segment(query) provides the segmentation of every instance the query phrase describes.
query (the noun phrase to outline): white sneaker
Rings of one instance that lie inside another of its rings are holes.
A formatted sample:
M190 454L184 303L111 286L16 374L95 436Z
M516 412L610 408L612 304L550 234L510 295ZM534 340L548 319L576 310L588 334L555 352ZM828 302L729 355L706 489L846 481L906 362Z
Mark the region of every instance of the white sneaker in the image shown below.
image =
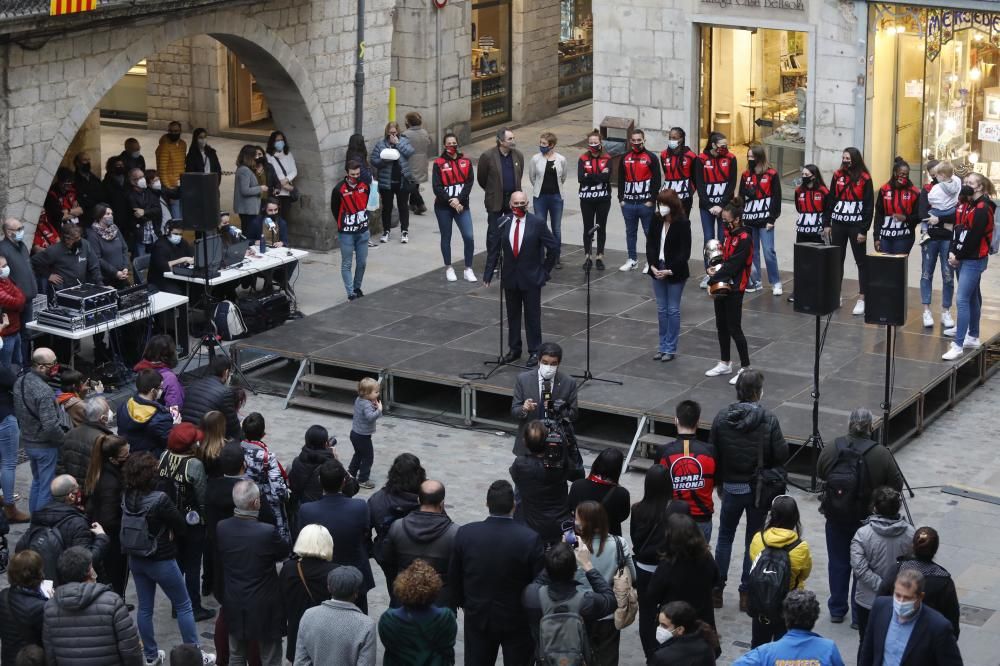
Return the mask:
M648 262L644 262L642 270L643 275L644 274L648 273L649 267L649 266Z
M380 243L387 243L390 237L390 233L391 232L387 231L382 234L380 241Z
M409 240L409 238L408 231L403 231L401 234L401 238L400 242L403 244L407 244Z
M930 328L934 326L934 322L932 314L929 310L925 310L922 315L922 323L925 328Z
M948 351L941 356L942 360L946 360L948 361L955 360L961 357L964 353L964 349L952 343Z
M963 343L963 348L976 349L980 348L983 345L978 337L966 336L966 337Z
M738 371L735 376L730 379L729 382L730 385L736 385L737 382L739 378L743 373L746 368L741 367Z
M699 285L700 289L707 289L710 277L707 274L701 281Z
M457 276L455 270L450 265L446 270L446 277L447 281L452 282L457 281Z
M216 664L217 658L215 654L209 653L202 651L203 666L211 666Z
M726 363L720 362L711 369L705 372L705 376L712 377L730 374L732 373L732 363Z
M477 282L477 278L472 268L465 268L463 275L465 280L469 282Z
M779 282L774 284L772 288L772 292L774 296L782 296L783 292L782 284Z
M955 327L955 323L949 311L947 310L943 310L941 316L941 322L942 326L946 328L950 328Z
M156 658L152 661L144 658L145 666L161 666L166 658L166 652L163 650L158 650L158 654Z
M865 311L865 304L864 300L859 299L856 303L851 314L856 315L864 315Z
M751 283L746 287L745 292L750 293L762 290L762 283L757 282L755 283Z
M619 271L624 272L632 271L637 269L638 265L636 260L627 259L625 263L619 268Z
M954 337L956 334L956 327L952 326L943 330L942 334L947 337Z

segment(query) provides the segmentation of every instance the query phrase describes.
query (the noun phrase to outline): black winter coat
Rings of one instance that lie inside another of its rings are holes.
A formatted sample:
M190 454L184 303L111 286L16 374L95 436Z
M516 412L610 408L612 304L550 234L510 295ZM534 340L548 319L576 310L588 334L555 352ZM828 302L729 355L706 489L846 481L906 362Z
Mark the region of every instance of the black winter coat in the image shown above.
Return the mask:
M281 593L287 624L287 637L286 658L290 661L294 662L298 630L301 619L305 611L318 605L331 597L327 586L327 576L338 564L312 557L302 558L293 557L282 565L279 575ZM301 566L301 578L299 572L299 566ZM305 578L305 586L301 579Z
M235 395L231 387L225 385L218 377L204 377L185 389L185 399L182 411L182 420L200 426L201 419L207 412L215 410L222 412L226 419L226 438L237 441L242 441L242 430L237 413Z
M45 606L43 632L43 639L48 664L71 664L75 666L107 666L117 664L124 666L143 666L144 660L136 628L122 598L115 594L109 586L97 583L68 583L57 588L53 597Z
M221 601L230 636L245 640L279 641L285 633L285 621L278 577L275 564L285 559L289 553L288 545L281 537L276 527L249 518L233 517L220 522L216 529L216 560L222 573L222 592Z
M204 159L195 141L191 143L185 161L185 172L205 173L205 158L208 159L210 172L217 175L220 183L221 181L222 171L216 150L207 144L204 149L205 155Z
M92 493L87 496L86 503L86 510L89 520L100 523L111 539L112 544L118 544L122 519L121 505L123 490L122 471L120 466L104 461L99 479Z
M694 666L714 666L716 662L715 649L699 634L684 635L672 638L658 647L649 660L649 666L671 666L675 665Z
M94 444L98 437L103 434L115 434L112 430L102 424L84 423L74 428L67 433L60 451L56 474L69 474L73 476L81 487L84 485Z
M405 492L395 493L386 488L382 488L368 499L370 526L374 532L374 558L383 567L382 546L383 540L388 537L389 528L393 522L411 513L419 508L419 501L416 494Z
M118 218L117 211L115 215L115 221L125 236L126 242L133 238L135 243L141 243L143 239L143 229L147 221L151 222L155 238L159 238L162 234L162 209L160 205L159 196L153 191L149 189L137 190L131 187L128 191L128 200L129 206L128 217L124 220ZM142 217L136 217L133 209L143 209Z
M19 587L11 587L0 592L0 666L14 666L16 655L19 650L28 645L42 646L42 633L44 609L47 599L39 590L30 590Z
M763 455L764 469L783 465L788 457L788 446L783 436L777 416L757 403L736 402L721 410L713 422L708 442L715 446L717 456L716 487L724 483L744 483L749 482L758 466L758 448L763 442Z
M516 458L509 470L510 475L520 500L517 505L515 519L521 521L538 533L544 543L551 543L559 540L563 521L572 520L572 515L569 509L567 483L583 476L583 469L569 466L559 469L545 467L542 457L531 455L521 455Z
M62 538L64 548L75 546L81 546L88 549L95 561L99 561L107 550L109 543L109 537L105 535L98 535L91 531L91 525L85 514L75 507L54 500L44 507L35 511L31 516L31 526L47 526L56 529Z
M293 461L288 476L288 482L293 498L298 504L303 504L321 499L323 495L319 480L318 469L322 464L335 459L333 452L329 448L313 449L304 446L297 457Z
M440 576L444 584L433 605L445 607L452 601L448 585L448 568L453 548L454 540L459 527L444 513L425 512L418 509L392 524L382 546L383 564L387 573L387 584L391 592L395 577L417 559L423 559L434 568ZM391 594L392 607L399 606L394 594Z

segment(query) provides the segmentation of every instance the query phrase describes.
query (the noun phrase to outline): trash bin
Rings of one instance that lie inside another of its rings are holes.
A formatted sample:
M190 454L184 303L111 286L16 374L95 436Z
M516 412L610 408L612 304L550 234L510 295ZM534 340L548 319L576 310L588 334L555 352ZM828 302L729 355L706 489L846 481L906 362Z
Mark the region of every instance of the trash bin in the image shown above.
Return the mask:
M732 128L731 112L727 111L716 111L713 124L713 131L725 135L731 142L735 142L736 138L731 134Z
M635 128L635 120L630 118L607 116L602 121L599 128L606 152L612 157L611 164L611 185L615 186L618 181L618 171L622 156L627 152L629 139Z

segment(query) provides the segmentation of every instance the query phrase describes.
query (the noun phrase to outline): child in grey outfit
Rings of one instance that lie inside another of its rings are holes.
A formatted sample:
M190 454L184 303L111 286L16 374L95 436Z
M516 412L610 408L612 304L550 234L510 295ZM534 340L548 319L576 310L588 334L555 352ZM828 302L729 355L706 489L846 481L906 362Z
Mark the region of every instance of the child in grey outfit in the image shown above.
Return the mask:
M357 478L359 487L370 490L376 486L369 479L374 457L372 437L376 430L376 421L382 414L382 404L380 400L380 388L377 380L366 376L358 382L358 396L355 401L350 438L354 451L348 470L351 475Z

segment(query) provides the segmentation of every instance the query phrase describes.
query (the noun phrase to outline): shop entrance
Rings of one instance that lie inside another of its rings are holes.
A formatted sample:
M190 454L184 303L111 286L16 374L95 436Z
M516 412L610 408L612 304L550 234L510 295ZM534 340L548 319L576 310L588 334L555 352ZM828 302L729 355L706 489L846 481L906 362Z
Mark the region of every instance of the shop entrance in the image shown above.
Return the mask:
M511 24L511 6L509 0L490 0L472 5L472 40L471 129L479 129L504 122L510 119L511 107L510 86Z
M593 29L592 0L561 0L560 11L559 76L558 105L563 106L591 98L593 89Z
M781 174L784 196L790 199L805 159L805 144L807 133L806 96L808 84L808 53L807 32L756 28L724 28L702 25L699 115L699 149L705 145L710 131L725 133L741 167L745 164L746 150L751 143L763 143L769 160Z

